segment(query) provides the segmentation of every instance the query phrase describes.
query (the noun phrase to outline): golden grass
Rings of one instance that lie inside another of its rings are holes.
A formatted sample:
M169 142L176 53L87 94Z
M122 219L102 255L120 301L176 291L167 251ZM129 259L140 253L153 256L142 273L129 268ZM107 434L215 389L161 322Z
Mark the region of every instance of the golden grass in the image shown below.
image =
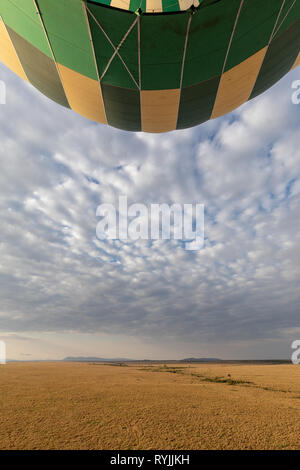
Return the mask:
M300 367L291 365L173 364L130 364L126 367L83 363L11 363L0 366L0 449L209 449L300 449Z

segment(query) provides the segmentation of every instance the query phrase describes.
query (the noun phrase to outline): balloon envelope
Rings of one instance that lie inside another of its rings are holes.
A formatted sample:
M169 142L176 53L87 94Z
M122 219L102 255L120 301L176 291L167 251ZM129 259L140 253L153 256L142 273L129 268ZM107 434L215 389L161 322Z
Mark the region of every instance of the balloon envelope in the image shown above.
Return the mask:
M129 131L163 132L190 127L225 114L268 89L300 62L300 0L286 0L53 0L0 0L0 59L11 69L57 103L70 108L89 119Z

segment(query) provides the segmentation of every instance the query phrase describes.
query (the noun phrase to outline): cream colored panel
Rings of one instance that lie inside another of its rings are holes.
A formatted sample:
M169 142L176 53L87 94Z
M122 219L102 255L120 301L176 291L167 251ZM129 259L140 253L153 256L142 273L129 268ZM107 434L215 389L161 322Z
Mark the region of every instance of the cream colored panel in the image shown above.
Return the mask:
M179 0L180 11L181 10L185 10L189 9L193 4L196 7L200 6L199 5L199 0Z
M162 0L146 0L146 12L161 12L163 11L162 6Z
M98 81L92 79L70 69L60 64L57 64L62 83L69 103L71 108L78 113L91 120L105 124L107 123L101 89Z
M300 53L299 53L297 58L292 68L294 69L295 68L300 65Z
M176 129L179 105L180 93L180 89L173 89L169 90L145 90L141 91L141 109L142 131L155 133L158 132L167 132Z
M129 10L130 4L130 0L112 0L110 4L110 6L117 8L128 10Z
M230 112L238 107L248 100L252 92L262 65L267 49L266 47L255 54L231 69L226 72L222 75L215 103L211 119L216 118Z

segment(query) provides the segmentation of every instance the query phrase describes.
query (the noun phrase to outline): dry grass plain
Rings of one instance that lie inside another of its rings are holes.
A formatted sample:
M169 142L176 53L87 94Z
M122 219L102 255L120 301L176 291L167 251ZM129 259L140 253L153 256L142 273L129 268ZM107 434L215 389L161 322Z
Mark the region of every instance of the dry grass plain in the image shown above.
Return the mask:
M193 364L130 364L125 366L82 363L11 363L0 366L0 449L212 449L300 449L300 366L287 365Z

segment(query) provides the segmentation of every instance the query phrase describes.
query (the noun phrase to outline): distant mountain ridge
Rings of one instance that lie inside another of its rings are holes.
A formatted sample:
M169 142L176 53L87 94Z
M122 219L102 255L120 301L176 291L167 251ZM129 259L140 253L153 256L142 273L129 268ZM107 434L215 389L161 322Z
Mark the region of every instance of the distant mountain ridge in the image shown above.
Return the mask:
M61 360L67 362L158 362L162 362L159 360L155 360L143 359L143 360L124 358L113 358L91 357L80 357L82 356L76 357L68 356ZM187 358L179 360L163 360L163 362L219 362L223 360L216 358L207 358L203 357L201 358Z
M200 358L195 358L191 357L193 358L186 358L181 360L180 362L219 362L223 360L219 358L208 358L204 357Z
M62 359L62 361L69 362L116 362L125 362L130 361L133 359L123 358L112 358L92 357L70 357L72 356Z
M177 363L212 363L235 364L264 364L268 365L283 364L291 364L291 359L230 359L208 358L203 357L201 358L187 358L179 360L155 359L152 360L148 359L140 359L118 358L85 357L66 357L63 359L28 359L24 360L9 358L7 358L6 362L18 362L22 363L35 362L43 363L52 362L82 362L117 363L123 363L127 362L138 363L155 363L160 364Z

